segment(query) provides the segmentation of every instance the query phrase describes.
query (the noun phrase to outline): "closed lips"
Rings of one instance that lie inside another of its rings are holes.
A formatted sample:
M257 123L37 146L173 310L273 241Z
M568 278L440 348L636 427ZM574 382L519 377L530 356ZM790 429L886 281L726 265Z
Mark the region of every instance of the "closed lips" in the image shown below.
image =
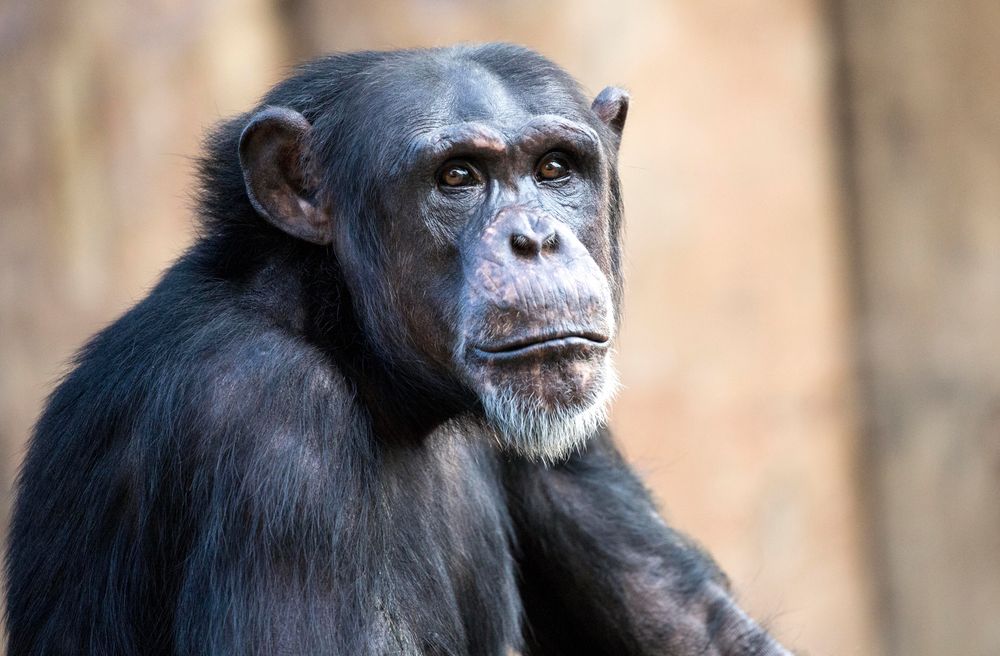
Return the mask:
M476 350L486 355L492 356L519 355L553 348L576 347L600 347L608 345L610 339L607 335L593 331L573 331L571 332L560 332L535 335L513 339L502 343L476 346Z

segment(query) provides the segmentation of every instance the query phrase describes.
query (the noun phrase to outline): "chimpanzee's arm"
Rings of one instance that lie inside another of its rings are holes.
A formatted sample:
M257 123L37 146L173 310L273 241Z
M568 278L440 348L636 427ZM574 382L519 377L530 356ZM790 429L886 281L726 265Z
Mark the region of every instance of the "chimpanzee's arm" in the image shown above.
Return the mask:
M319 363L317 354L275 330L238 340L205 363L208 375L185 444L178 449L185 454L183 503L192 524L178 583L174 635L177 654L378 654L373 625L379 620L369 612L376 583L364 574L372 569L355 545L369 543L369 534L352 509L363 492L363 481L373 476L365 466L367 435L357 429L342 379Z
M606 432L597 436L585 451L552 468L520 462L509 465L509 490L519 546L523 600L526 614L525 637L529 654L631 654L747 656L775 656L789 654L734 603L724 576L706 553L662 522L646 490L624 462Z

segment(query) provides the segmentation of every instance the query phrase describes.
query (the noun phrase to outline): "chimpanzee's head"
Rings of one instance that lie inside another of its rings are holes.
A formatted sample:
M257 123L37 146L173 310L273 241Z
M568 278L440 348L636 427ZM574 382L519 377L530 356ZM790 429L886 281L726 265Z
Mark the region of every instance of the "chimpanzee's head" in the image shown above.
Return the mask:
M617 383L609 353L616 332L621 292L619 239L621 210L615 159L628 107L627 93L608 87L589 103L570 76L540 55L517 46L495 45L335 56L306 66L297 78L274 90L244 123L238 152L249 198L258 214L293 237L324 247L339 264L365 336L393 367L424 370L436 380L474 392L483 417L503 444L532 457L558 457L586 439L603 421Z

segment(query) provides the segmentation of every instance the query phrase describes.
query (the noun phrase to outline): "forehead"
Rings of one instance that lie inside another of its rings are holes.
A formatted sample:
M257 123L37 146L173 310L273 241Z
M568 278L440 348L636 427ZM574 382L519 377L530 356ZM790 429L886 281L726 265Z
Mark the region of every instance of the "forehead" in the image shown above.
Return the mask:
M441 60L428 59L400 67L374 90L379 97L389 131L404 142L450 125L473 123L489 126L501 134L510 135L520 132L538 116L557 116L587 124L590 118L576 91L565 81L543 71L533 71L529 65L522 70L496 71L469 59L454 58Z
M445 122L473 122L496 123L497 127L526 120L532 114L532 108L528 105L496 75L475 66L471 66L456 70L449 70L436 85L442 91L438 96L439 109Z

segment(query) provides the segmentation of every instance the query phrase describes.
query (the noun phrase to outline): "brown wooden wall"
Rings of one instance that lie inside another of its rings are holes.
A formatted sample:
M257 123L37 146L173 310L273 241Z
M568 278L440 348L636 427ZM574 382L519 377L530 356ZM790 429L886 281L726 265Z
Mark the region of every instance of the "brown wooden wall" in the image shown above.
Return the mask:
M898 3L804 0L637 0L540 3L523 0L408 0L397 2L321 2L317 0L142 0L123 4L86 0L12 0L0 8L0 316L0 475L7 490L40 403L76 347L140 296L191 238L190 187L199 137L215 120L247 108L293 61L325 51L503 39L531 45L571 70L594 94L607 83L626 85L634 97L622 155L627 211L628 295L618 359L625 386L613 422L628 456L653 487L671 521L704 542L731 575L746 605L786 641L811 655L1000 655L1000 354L1000 231L1000 5L993 0ZM1 495L5 519L10 495Z
M873 568L878 584L878 605L890 654L1000 654L1000 4L994 0L894 3L847 0L833 17L841 46L841 89L846 197L845 220L851 243L858 313L856 331L864 420L863 447L866 499L875 538Z

